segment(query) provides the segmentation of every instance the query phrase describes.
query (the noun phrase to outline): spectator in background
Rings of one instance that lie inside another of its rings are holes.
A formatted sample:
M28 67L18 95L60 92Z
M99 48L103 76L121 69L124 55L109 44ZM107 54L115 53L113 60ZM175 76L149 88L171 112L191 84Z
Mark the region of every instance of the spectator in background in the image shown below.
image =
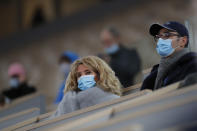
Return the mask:
M142 89L150 89L155 90L163 87L178 81L180 81L190 74L193 73L197 72L197 53L191 52L188 51L189 37L188 31L185 26L177 22L171 21L162 25L158 24L153 24L150 28L150 34L155 38L157 45L156 49L158 54L161 56L160 64L154 66L149 76L147 76L143 83L141 90Z
M10 87L9 89L3 91L2 94L5 98L5 100L8 99L12 101L13 100L20 97L36 92L36 88L35 88L32 86L28 85L26 76L26 72L23 66L19 63L13 63L15 64L11 64L8 70L8 74L10 78L10 79L9 83Z
M35 11L32 18L32 27L37 27L41 25L46 24L47 21L46 20L44 13L43 7L42 6L38 6Z
M65 51L60 57L59 62L60 70L63 74L64 79L61 85L60 86L55 102L57 104L62 100L64 93L63 93L65 86L65 82L68 75L70 71L71 64L76 60L79 58L78 55L73 52L69 51Z
M110 61L109 63L111 67L115 72L116 76L117 76L124 87L126 87L130 86L134 84L134 79L136 75L140 70L141 65L140 58L136 50L134 49L128 49L122 45L121 41L120 40L120 35L118 31L114 27L110 27L105 29L101 32L101 40L105 49L105 51L110 57Z
M99 58L95 56L88 56L77 60L73 63L71 67L71 71L68 76L66 83L66 87L64 92L65 94L56 111L50 118L53 118L61 115L67 113L80 109L87 107L92 106L99 103L108 101L117 98L119 98L121 94L121 85L118 79L115 75L115 74L111 69L104 61Z
M98 54L97 56L103 60L108 64L110 64L110 59L109 55L102 53Z

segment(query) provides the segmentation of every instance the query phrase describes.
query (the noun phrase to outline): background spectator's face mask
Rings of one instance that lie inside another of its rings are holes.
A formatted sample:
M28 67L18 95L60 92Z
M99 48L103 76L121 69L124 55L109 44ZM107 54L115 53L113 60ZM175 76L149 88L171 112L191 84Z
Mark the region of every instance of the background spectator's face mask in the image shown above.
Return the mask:
M105 51L107 54L111 54L116 53L119 49L119 48L118 44L114 44L109 47L107 47L106 46Z
M158 40L156 49L158 54L163 57L165 57L169 56L174 52L176 48L177 48L179 47L173 48L172 45L172 40L170 39L165 39L165 40L161 38L158 39L160 40Z
M13 77L11 78L9 83L11 88L17 88L20 84L19 79L17 77Z
M70 71L70 68L71 64L64 62L65 63L61 63L60 66L60 71L65 74L68 75Z
M78 88L83 91L89 89L89 88L93 88L96 84L94 77L94 75L83 75L85 76L81 76L78 80Z

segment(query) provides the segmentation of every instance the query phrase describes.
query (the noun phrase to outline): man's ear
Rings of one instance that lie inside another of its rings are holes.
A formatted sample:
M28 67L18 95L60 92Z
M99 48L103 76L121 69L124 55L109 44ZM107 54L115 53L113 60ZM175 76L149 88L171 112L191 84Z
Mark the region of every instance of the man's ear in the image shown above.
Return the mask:
M181 40L180 44L181 45L179 46L184 48L186 45L188 40L187 36L183 36L185 37L181 37L180 41Z

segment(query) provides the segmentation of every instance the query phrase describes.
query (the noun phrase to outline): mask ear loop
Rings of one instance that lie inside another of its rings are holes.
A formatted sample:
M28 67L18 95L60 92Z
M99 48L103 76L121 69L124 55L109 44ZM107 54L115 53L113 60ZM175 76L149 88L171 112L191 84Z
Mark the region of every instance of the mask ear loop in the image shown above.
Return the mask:
M174 50L177 50L175 49L182 47L179 45L175 47ZM177 39L179 42L180 38L179 40L180 37L178 37ZM172 43L171 42L171 44L172 44Z
M175 47L175 49L182 47L183 46L177 45L179 46ZM180 35L177 39L179 41L181 37Z

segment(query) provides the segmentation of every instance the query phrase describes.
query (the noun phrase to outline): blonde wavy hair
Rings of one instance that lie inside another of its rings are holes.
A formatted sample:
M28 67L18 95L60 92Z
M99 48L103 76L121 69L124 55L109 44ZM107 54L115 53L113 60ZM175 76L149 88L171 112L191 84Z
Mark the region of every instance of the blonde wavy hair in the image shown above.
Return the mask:
M96 73L98 78L98 81L96 82L97 86L107 92L110 92L117 95L121 96L122 94L121 85L119 80L115 75L114 71L101 59L95 56L88 56L77 60L73 63L71 67L71 71L68 76L66 82L64 93L64 94L69 91L76 91L78 90L77 75L77 70L79 65L83 64L83 65L88 67L88 68Z

